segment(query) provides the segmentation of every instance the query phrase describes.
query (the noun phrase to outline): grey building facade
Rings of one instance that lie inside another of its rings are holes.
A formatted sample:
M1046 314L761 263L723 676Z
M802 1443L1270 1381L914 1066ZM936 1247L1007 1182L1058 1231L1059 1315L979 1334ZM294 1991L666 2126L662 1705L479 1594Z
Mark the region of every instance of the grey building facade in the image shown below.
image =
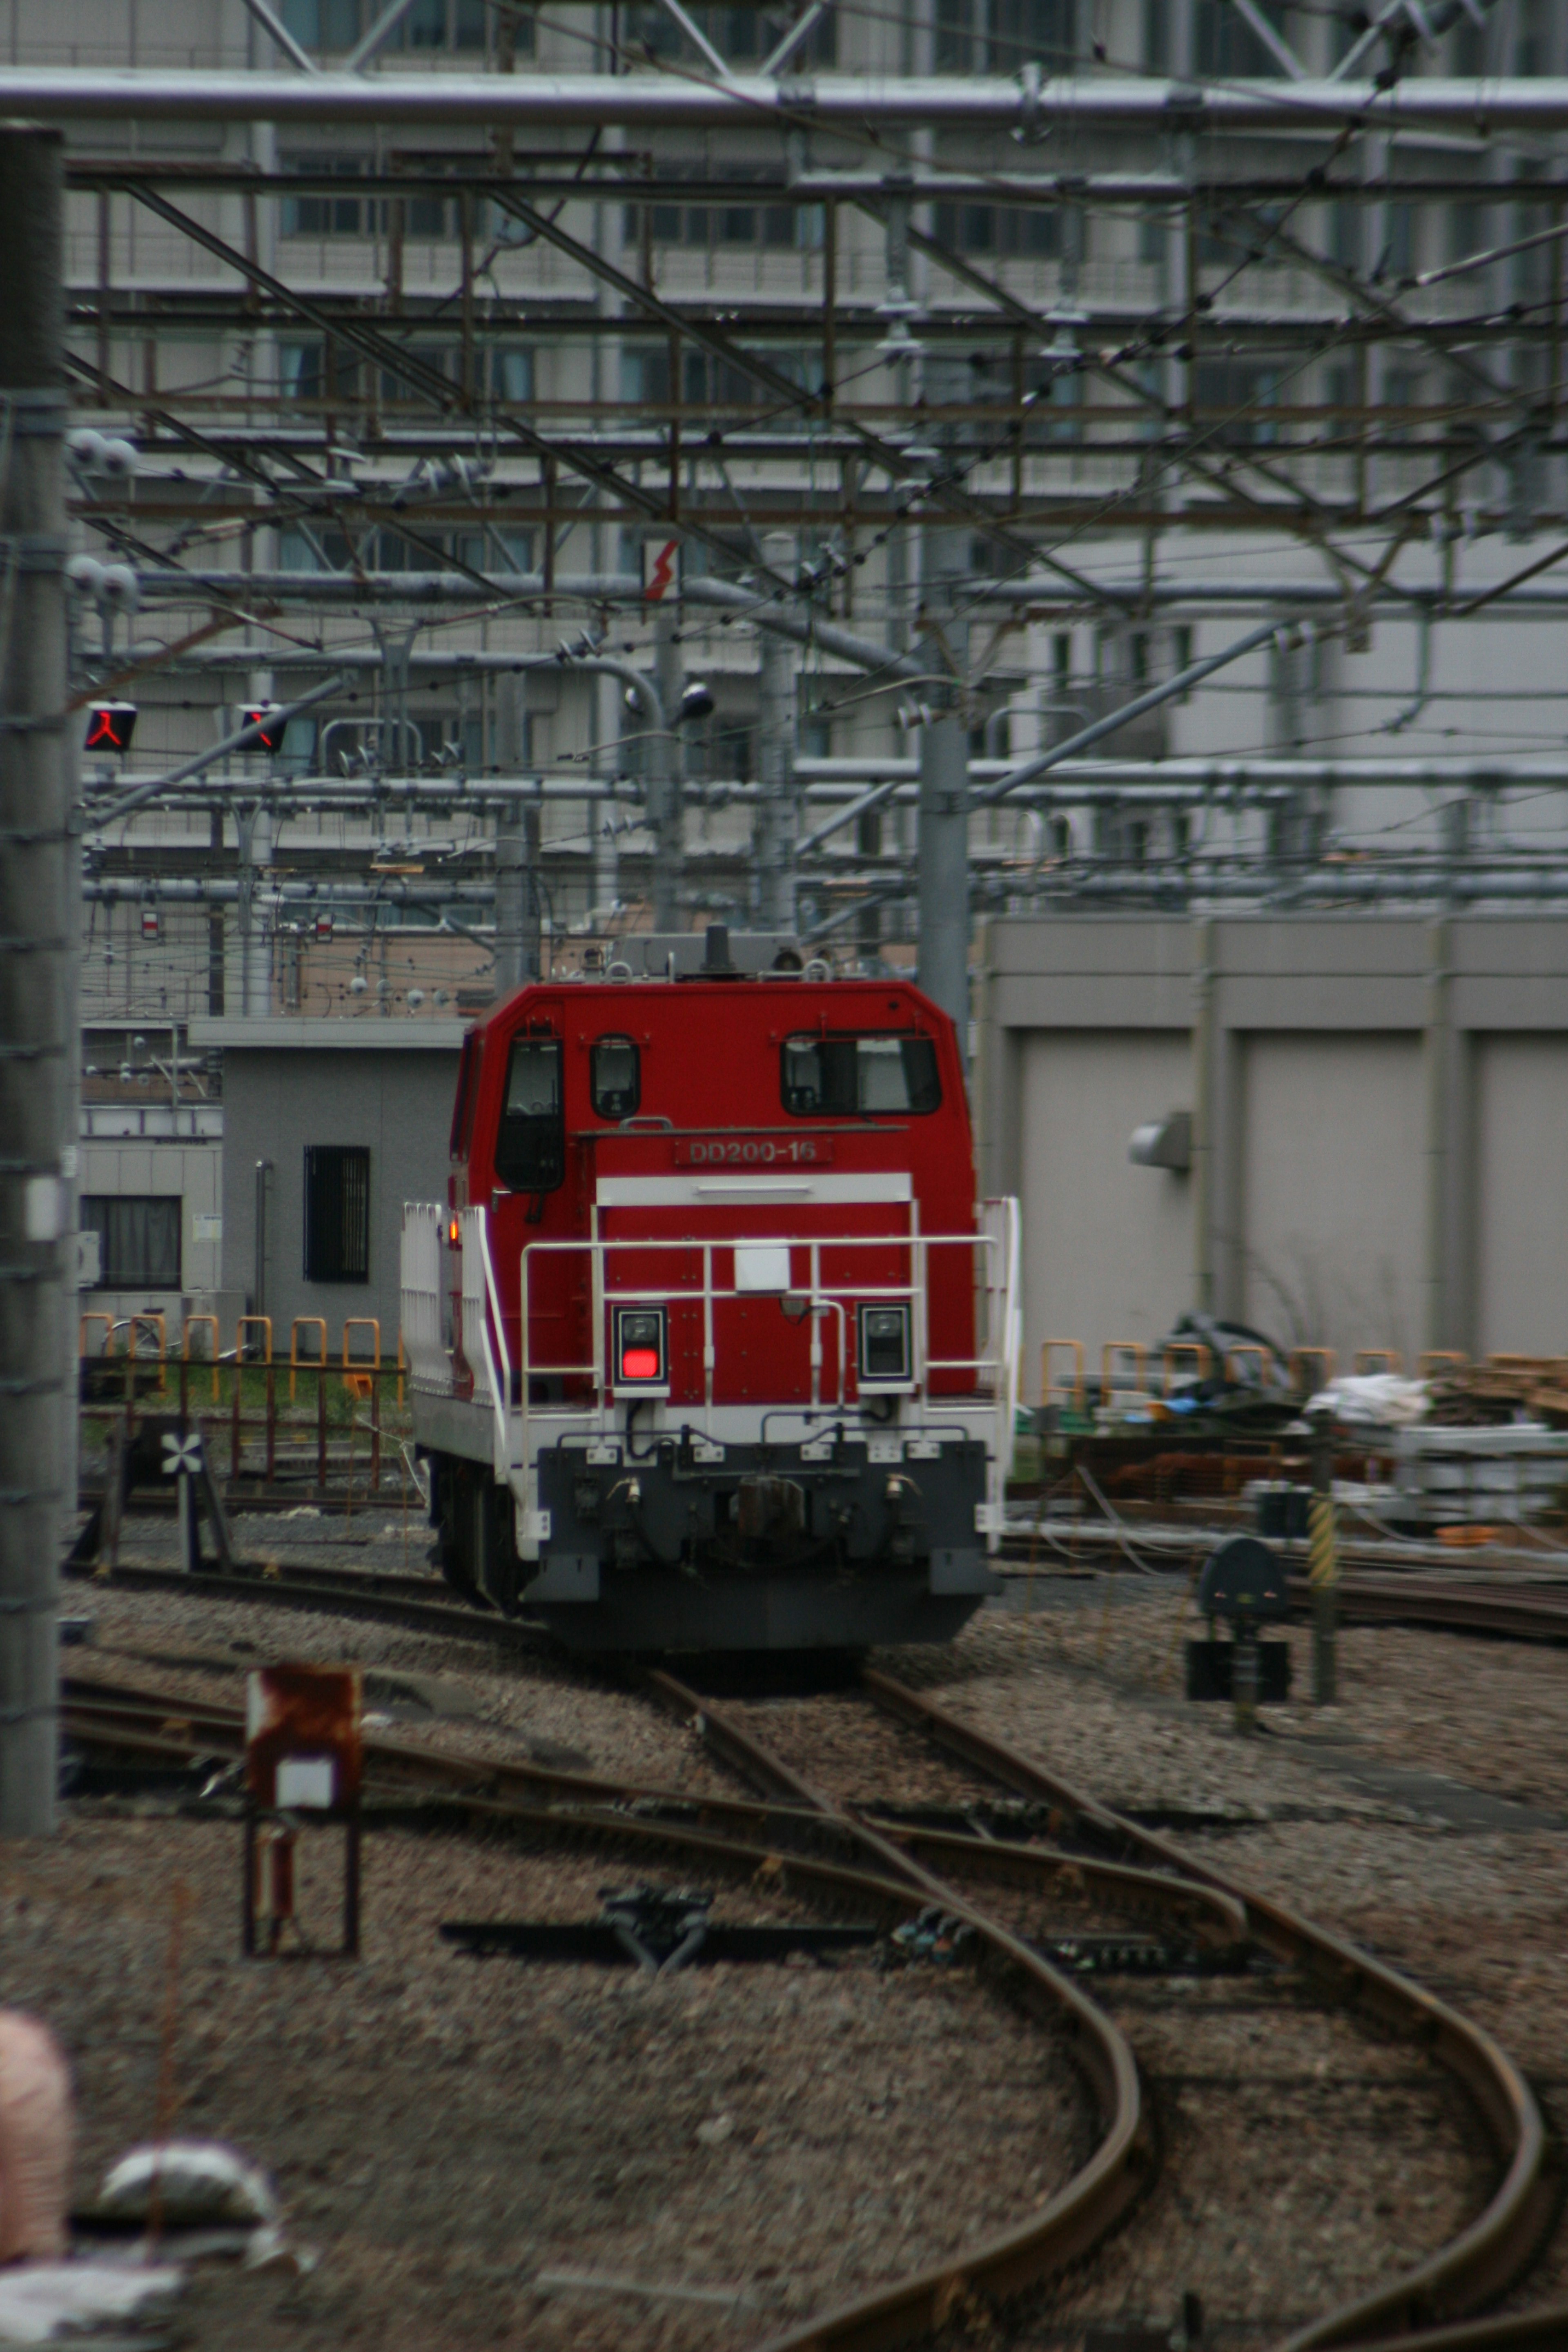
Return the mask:
M1358 1349L1389 1349L1412 1370L1423 1351L1563 1353L1568 1337L1568 922L1523 916L1164 917L1150 914L997 920L988 930L976 1083L986 1189L1016 1191L1023 1200L1026 1393L1037 1397L1043 1342L1077 1338L1097 1370L1108 1342L1152 1343L1192 1304L1257 1324L1282 1343L1333 1348L1342 1370ZM1134 1129L1190 1113L1186 1165L1139 1165L1128 1154Z
M252 1310L272 1318L275 1354L286 1358L294 1318L323 1318L331 1355L341 1354L345 1321L367 1318L379 1324L383 1355L395 1356L398 1339L401 1213L405 1201L444 1202L447 1191L448 1139L463 1024L455 1021L296 1020L194 1020L192 1044L223 1050L225 1125L223 1230L224 1287L247 1293ZM354 1333L354 1353L368 1354L372 1334Z

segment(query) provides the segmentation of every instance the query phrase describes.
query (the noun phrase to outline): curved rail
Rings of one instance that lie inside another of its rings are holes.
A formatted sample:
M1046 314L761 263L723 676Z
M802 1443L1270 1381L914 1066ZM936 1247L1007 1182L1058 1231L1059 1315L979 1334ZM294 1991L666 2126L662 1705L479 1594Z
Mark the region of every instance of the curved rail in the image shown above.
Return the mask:
M861 2295L768 2341L760 2352L877 2352L941 2327L973 2287L1004 2296L1065 2268L1105 2235L1142 2188L1151 2154L1136 2063L1120 2030L1065 1975L889 1839L816 1790L720 1708L661 1670L646 1678L654 1694L692 1722L711 1749L756 1784L810 1806L895 1876L971 1927L992 1954L1019 1972L1036 2009L1054 2008L1065 2023L1105 2117L1105 2133L1093 2157L1058 2194L1028 2218L932 2266Z
M1327 2352L1327 2347L1370 2344L1473 2307L1505 2286L1533 2252L1557 2200L1546 2130L1533 2095L1519 2069L1484 2029L1349 1941L1213 1870L888 1675L867 1668L861 1682L875 1704L1016 1791L1059 1807L1068 1818L1182 1877L1227 1894L1243 1905L1252 1936L1267 1949L1303 1969L1328 1997L1425 2044L1465 2086L1485 2116L1506 2166L1504 2179L1477 2221L1424 2263L1289 2336L1280 2352Z

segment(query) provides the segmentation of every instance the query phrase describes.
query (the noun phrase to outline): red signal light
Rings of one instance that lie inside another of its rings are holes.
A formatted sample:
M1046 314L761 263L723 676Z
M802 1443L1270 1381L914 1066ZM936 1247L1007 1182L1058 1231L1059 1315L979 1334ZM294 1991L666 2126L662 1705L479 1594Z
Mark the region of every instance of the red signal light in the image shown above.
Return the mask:
M242 728L254 730L246 748L260 750L271 755L279 753L283 748L284 727L279 719L280 706L274 704L245 706L241 713Z
M119 701L95 701L89 706L88 720L83 747L87 751L104 751L122 753L130 750L138 714L138 705Z
M141 918L141 935L144 941L156 941L162 937L162 924L161 916L155 909L143 909Z
M617 1388L666 1392L668 1382L668 1326L665 1307L617 1307L614 1312L614 1385Z
M330 911L323 910L317 913L315 919L315 938L319 943L330 942L333 935L333 917Z
M449 1245L455 1248L460 1245L461 1238L461 1229L460 1219L454 1214L449 1221L447 1234Z

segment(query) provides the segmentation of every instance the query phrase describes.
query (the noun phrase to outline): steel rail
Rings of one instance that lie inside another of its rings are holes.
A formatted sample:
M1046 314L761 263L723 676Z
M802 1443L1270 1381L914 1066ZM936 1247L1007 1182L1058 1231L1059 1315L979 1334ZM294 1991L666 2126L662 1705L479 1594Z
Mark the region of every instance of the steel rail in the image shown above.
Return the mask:
M215 1570L191 1571L121 1564L106 1573L85 1567L64 1569L66 1576L132 1591L173 1591L199 1597L310 1610L396 1624L440 1637L521 1650L539 1649L546 1637L527 1621L491 1615L452 1601L426 1601L374 1590L324 1571L282 1570L279 1572L229 1575Z
M1341 1618L1367 1622L1424 1625L1537 1642L1568 1643L1568 1593L1511 1588L1505 1591L1488 1591L1410 1577L1385 1580L1358 1575L1341 1578L1335 1591ZM1289 1579L1292 1603L1304 1610L1311 1590L1304 1575Z
M1264 1948L1302 1969L1325 1996L1424 2044L1463 2084L1484 2116L1505 2164L1504 2177L1480 2217L1426 2261L1290 2336L1279 2352L1326 2352L1326 2347L1371 2344L1471 2308L1508 2285L1531 2256L1556 2206L1555 2157L1533 2094L1515 2063L1486 2031L1425 1990L1342 1937L1215 1871L895 1679L868 1667L861 1685L877 1706L971 1765L1020 1793L1059 1807L1069 1820L1157 1865L1222 1891L1242 1902L1252 1936Z
M1157 1866L1151 1870L890 1823L891 1836L833 1802L711 1703L662 1672L647 1677L654 1694L694 1724L713 1753L786 1803L781 1810L481 1759L444 1756L405 1741L367 1740L367 1778L440 1797L474 1820L661 1850L752 1873L836 1902L873 1900L896 1911L923 1894L974 1927L994 1957L1023 1969L1033 2001L1065 2005L1085 2068L1112 2123L1092 2162L1032 2220L772 2341L765 2352L869 2352L939 2326L971 2286L1004 2295L1048 2274L1102 2236L1131 2199L1146 2156L1134 2067L1121 2037L1067 1979L919 1863L919 1852L965 1871L1039 1885L1070 1874L1127 1908L1179 1916L1204 1941L1234 1942L1238 1929L1309 1976L1333 1999L1421 2041L1466 2084L1510 2158L1504 2182L1478 2222L1416 2270L1291 2336L1283 2352L1381 2341L1394 2352L1489 2352L1556 2343L1557 2310L1389 2338L1451 2301L1500 2289L1536 2244L1552 2195L1541 2121L1527 2086L1497 2044L1457 2012L1347 1942L1196 1863L1174 1846L889 1677L867 1669L862 1685L876 1704L1002 1784L1048 1806L1063 1826L1120 1843ZM65 1726L109 1746L187 1757L198 1744L197 1722L240 1738L239 1711L117 1686L97 1700L68 1685ZM786 1850L775 1832L816 1828L853 1839L879 1866L875 1875ZM651 1801L775 1834L766 1844L647 1815Z
M481 1787L497 1794L548 1802L653 1807L721 1823L769 1851L783 1838L843 1837L833 1819L795 1801L764 1802L505 1759L447 1756L416 1743L374 1735L363 1741L368 1779L387 1786L426 1785L433 1780L455 1793ZM1074 1893L1096 1894L1115 1906L1183 1925L1202 1945L1220 1948L1247 1939L1247 1928L1241 1904L1216 1890L1173 1883L1170 1876L1041 1846L886 1822L889 1834L910 1851L989 1878L1046 1894L1064 1885ZM65 1722L71 1734L103 1742L151 1733L161 1746L219 1746L235 1756L244 1749L244 1720L241 1709L219 1700L196 1701L78 1674L62 1678Z
M878 1864L974 1929L995 1956L1021 1970L1034 2006L1048 2003L1061 2013L1105 2119L1105 2134L1089 2162L1034 2215L922 2271L866 2294L769 2340L760 2352L873 2352L914 2339L942 2326L973 2288L1005 2296L1067 2267L1106 2234L1140 2190L1152 2158L1136 2063L1120 2030L1065 1975L864 1820L846 1811L752 1737L734 1718L660 1669L646 1676L652 1695L696 1727L707 1746L755 1785L809 1804L839 1825Z

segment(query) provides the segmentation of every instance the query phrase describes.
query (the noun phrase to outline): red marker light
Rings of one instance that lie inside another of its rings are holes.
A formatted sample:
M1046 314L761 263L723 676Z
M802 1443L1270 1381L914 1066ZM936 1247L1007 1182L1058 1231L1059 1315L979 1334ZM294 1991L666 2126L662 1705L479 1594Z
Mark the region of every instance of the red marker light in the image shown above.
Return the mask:
M130 749L138 714L138 706L132 703L115 701L102 701L89 704L83 748L89 751L99 750L123 753Z
M330 914L323 912L316 917L316 937L324 943L332 937L332 919Z
M668 1329L666 1311L663 1307L616 1307L614 1316L614 1348L615 1382L617 1388L663 1393L668 1378Z
M141 917L141 935L145 941L157 941L162 936L161 915L155 910L144 909Z
M279 752L283 747L284 727L278 720L280 705L244 706L241 715L242 728L256 730L246 748L260 750L271 755Z
M460 1244L461 1237L461 1228L459 1217L455 1216L450 1219L447 1237L450 1245L455 1248Z

